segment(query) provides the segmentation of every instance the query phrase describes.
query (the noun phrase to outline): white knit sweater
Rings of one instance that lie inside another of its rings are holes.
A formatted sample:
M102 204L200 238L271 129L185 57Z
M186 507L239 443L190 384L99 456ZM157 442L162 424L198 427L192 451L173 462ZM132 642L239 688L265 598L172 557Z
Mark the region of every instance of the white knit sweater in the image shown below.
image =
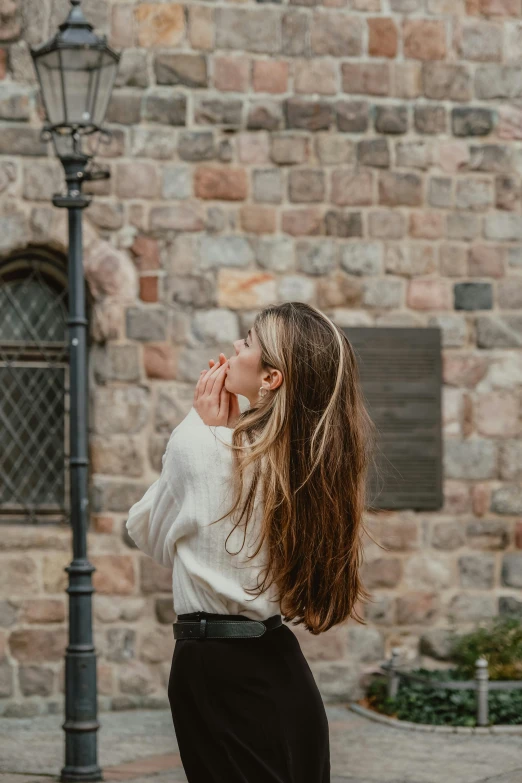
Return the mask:
M266 542L255 559L246 560L257 548L261 517L261 507L258 499L248 524L247 539L240 553L244 537L244 522L227 538L234 526L229 516L214 525L207 525L227 512L232 502L232 453L220 440L231 444L233 430L226 427L211 427L205 424L193 406L189 413L173 431L162 459L162 473L140 500L131 507L126 524L129 535L140 549L160 564L173 569L172 589L175 615L198 611L225 614L241 614L253 619L264 620L280 611L275 582L259 597L246 593L244 587L256 588L258 576L266 564Z

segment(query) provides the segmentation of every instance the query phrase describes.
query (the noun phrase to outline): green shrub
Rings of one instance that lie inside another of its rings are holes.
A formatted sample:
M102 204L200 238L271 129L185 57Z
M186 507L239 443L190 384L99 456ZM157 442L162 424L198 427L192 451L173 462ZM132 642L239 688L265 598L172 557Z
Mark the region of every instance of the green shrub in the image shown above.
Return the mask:
M454 668L445 670L416 669L412 672L430 680L438 681L453 680L467 680L475 678L475 664L478 657L484 657L488 662L489 675L491 680L522 679L522 624L518 618L502 617L494 619L487 627L479 627L456 638L452 644L451 657ZM387 696L387 678L381 675L374 678L367 691L368 702L375 710L402 720L435 725L476 726L476 692L472 690L445 690L402 679L396 698L390 700ZM491 691L488 697L489 719L490 725L499 724L513 725L522 723L522 690Z
M522 624L517 618L509 617L496 618L488 627L480 627L457 638L453 645L451 653L451 659L463 676L470 678L475 676L475 663L478 657L483 656L488 662L489 676L491 680L522 679Z

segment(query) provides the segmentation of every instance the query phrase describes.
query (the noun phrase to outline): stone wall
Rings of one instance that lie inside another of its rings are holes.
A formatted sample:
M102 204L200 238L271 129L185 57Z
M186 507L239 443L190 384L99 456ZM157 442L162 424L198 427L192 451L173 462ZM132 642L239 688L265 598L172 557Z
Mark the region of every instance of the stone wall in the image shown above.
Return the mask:
M354 694L358 674L398 643L413 655L422 637L422 650L444 657L444 630L510 611L522 614L522 461L521 420L522 376L522 104L522 20L520 0L300 0L279 3L229 2L131 2L127 0L84 0L85 12L124 54L109 114L112 141L99 152L113 177L90 188L96 196L86 215L86 276L95 302L91 364L92 525L88 543L95 571L95 640L99 658L100 704L103 708L163 704L173 644L169 574L130 547L122 532L128 508L157 477L167 436L189 409L198 372L247 331L256 312L268 303L290 300L313 302L341 325L435 325L441 327L444 346L445 507L434 513L384 513L369 521L386 551L369 542L363 576L376 601L366 607L367 628L350 623L317 638L295 629L326 700L345 699ZM67 11L66 0L0 0L0 251L3 257L29 243L64 249L64 223L49 203L63 182L60 166L39 139L41 111L27 48L50 36ZM70 533L58 527L3 527L0 542L0 702L7 715L61 709L66 604L64 567L70 560Z

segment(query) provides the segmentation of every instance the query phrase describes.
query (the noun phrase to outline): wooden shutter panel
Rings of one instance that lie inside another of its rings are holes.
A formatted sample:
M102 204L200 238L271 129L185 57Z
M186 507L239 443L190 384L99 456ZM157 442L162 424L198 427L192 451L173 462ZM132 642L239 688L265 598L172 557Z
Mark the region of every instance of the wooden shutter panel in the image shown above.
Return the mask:
M363 391L368 411L378 429L376 458L377 478L373 469L369 476L368 502L375 509L439 510L443 503L442 480L442 446L441 391L442 383L441 334L439 328L367 327L347 327L342 329L351 342L357 357Z

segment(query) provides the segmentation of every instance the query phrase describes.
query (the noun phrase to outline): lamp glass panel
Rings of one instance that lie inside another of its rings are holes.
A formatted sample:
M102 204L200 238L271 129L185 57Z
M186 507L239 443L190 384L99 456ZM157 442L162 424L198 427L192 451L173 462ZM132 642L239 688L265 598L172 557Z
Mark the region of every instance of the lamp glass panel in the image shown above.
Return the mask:
M93 109L94 122L99 127L103 125L118 69L118 61L108 52L103 52L101 63L101 67L98 88L96 94L96 103Z
M86 49L61 49L61 58L64 75L65 95L67 110L67 123L73 125L89 125L93 123L92 109L95 104L100 60L100 51Z
M58 51L56 50L40 56L34 61L39 78L48 119L52 125L63 124L66 120L64 109L64 99L62 87L62 80L59 55Z

